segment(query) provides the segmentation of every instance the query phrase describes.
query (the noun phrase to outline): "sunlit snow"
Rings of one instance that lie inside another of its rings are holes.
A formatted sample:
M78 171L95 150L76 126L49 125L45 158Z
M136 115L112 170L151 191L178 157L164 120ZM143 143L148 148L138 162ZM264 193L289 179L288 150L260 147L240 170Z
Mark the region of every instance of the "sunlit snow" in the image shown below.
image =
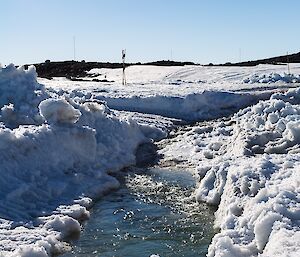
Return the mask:
M0 163L0 256L35 256L42 257L58 254L70 249L65 239L80 233L82 221L88 219L93 202L120 185L111 173L136 163L136 151L139 145L166 137L172 123L205 121L168 138L169 144L158 152L167 160L193 169L198 179L195 199L217 206L214 225L220 229L214 237L208 251L208 256L300 256L300 177L298 169L300 162L300 97L299 82L300 64L294 64L290 67L293 74L286 74L286 65L260 65L253 67L214 67L192 66L174 67L132 66L126 69L128 85L121 86L121 69L92 69L84 81L70 81L65 78L46 79L38 78L34 66L26 70L12 66L0 67ZM105 79L111 82L94 82L92 78Z

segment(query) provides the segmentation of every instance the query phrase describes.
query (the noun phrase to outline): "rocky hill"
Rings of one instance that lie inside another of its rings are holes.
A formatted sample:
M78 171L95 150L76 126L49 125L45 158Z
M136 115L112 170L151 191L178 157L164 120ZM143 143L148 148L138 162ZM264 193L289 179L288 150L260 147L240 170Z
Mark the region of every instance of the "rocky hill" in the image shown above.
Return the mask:
M49 60L47 60L43 63L33 64L36 68L39 77L49 78L50 79L53 77L66 77L70 79L74 79L86 76L88 71L94 68L111 68L113 69L118 68L122 68L122 63L118 63L100 62L70 61L52 62ZM192 62L183 62L163 60L161 61L152 62L146 63L126 63L126 67L133 65L146 65L167 66L175 66L192 65L196 65ZM26 68L30 65L28 64L24 66Z
M280 56L269 58L251 61L235 63L227 63L221 65L223 66L254 66L260 64L273 64L290 63L300 63L300 52L293 54Z

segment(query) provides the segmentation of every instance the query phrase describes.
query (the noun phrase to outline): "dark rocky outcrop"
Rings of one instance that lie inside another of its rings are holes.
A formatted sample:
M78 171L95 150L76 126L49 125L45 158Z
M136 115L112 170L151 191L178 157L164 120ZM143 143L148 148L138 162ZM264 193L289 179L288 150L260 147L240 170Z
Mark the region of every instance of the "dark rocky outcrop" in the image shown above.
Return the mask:
M52 62L49 60L47 60L43 63L33 64L36 68L39 77L49 78L50 79L53 77L65 77L73 80L77 80L78 78L87 76L88 71L94 68L109 68L113 69L118 68L122 68L123 64L121 63L97 62L75 61L70 61ZM184 62L166 61L161 61L146 63L126 63L126 67L133 65L146 65L167 66L177 66L190 65L195 63L189 62ZM26 68L30 65L28 64L24 66Z
M288 55L284 55L270 58L263 59L252 61L243 62L235 63L228 63L222 64L219 66L255 66L259 64L271 64L276 65L286 63L300 63L300 52L298 53Z

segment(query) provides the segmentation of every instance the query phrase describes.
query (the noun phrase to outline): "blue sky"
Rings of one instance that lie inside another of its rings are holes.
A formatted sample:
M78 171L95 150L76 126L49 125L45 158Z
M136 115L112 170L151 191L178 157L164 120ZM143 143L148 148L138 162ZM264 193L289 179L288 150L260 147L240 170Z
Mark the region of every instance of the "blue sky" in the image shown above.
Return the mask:
M240 51L242 60L256 59L300 51L300 22L299 18L300 0L145 0L0 0L0 63L5 64L12 62L18 64L42 62L47 59L53 60L73 60L73 36L76 37L76 60L120 62L122 48L127 48L127 62L143 62L166 59L171 59L171 52L173 60L192 61L199 63L219 63L239 61Z

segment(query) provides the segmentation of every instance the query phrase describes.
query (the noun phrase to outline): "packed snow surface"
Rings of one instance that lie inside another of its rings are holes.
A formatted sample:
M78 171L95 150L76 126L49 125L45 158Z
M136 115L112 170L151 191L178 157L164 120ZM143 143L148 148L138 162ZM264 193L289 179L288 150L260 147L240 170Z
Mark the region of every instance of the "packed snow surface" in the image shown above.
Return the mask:
M193 93L198 93L204 90L241 91L253 91L253 89L261 90L272 89L274 84L268 83L264 84L259 81L252 80L251 83L245 83L250 78L254 77L264 78L272 76L277 79L278 83L283 87L289 86L292 87L291 83L285 82L298 82L294 78L299 78L300 70L300 64L290 64L290 76L288 73L287 65L284 64L280 65L261 65L250 67L235 67L205 66L195 65L167 67L161 66L136 65L126 68L126 75L127 83L126 87L122 86L122 69L92 69L84 79L88 81L70 81L65 78L54 78L53 80L39 79L44 84L48 87L60 90L61 89L69 91L76 89L82 92L88 92L101 95L115 97L143 96L142 97L157 95L184 96ZM109 82L97 82L92 79L106 80ZM292 81L287 79L292 77Z
M296 171L300 161L299 153L300 135L300 90L296 89L283 94L288 88L297 87L300 65L291 65L293 76L289 81L285 75L268 76L272 73L284 74L286 66L260 65L252 68L187 66L175 67L131 66L127 70L128 86L120 85L120 70L103 69L90 71L86 80L97 78L115 82L103 83L90 81L80 82L69 81L63 78L50 80L38 79L34 67L25 70L21 67L17 69L12 65L0 69L0 248L0 256L48 256L58 254L68 249L65 239L80 232L81 222L89 217L89 209L95 200L108 191L119 186L119 182L109 174L135 163L137 148L140 144L165 137L169 118L197 121L226 116L238 112L227 121L207 122L181 134L179 138L160 152L175 162L194 166L199 177L199 187L196 193L197 200L219 206L216 215L216 225L221 231L215 236L209 249L208 256L299 256L299 222L300 215L299 196L299 175ZM123 111L141 112L145 116L125 113ZM260 80L256 77L271 78L267 84ZM156 115L167 117L158 119Z
M160 85L165 84L169 84L175 86L183 84L197 84L195 85L190 85L195 88L202 84L216 84L209 87L214 89L218 88L223 90L232 88L237 89L236 85L240 83L245 79L249 77L255 77L259 76L262 78L273 74L274 78L280 79L286 82L294 82L288 79L289 77L293 79L299 78L300 68L299 64L290 64L290 70L286 64L281 65L261 65L250 67L237 67L233 66L229 67L192 65L167 67L163 66L139 65L129 66L126 70L126 79L129 84L156 84ZM112 81L121 84L122 78L122 74L121 69L93 69L88 72L88 79L95 79ZM219 84L223 84L221 88Z
M61 94L65 91L71 92L74 97L90 96L107 102L108 107L123 111L130 111L154 114L190 121L196 121L216 118L228 115L236 111L240 108L256 103L259 99L264 99L268 98L271 90L285 90L288 88L296 87L299 82L299 75L288 75L283 72L287 72L287 65L261 65L253 67L229 67L191 66L165 67L141 65L136 65L126 68L127 86L121 85L122 73L122 69L93 69L88 72L88 76L83 79L88 81L70 81L63 78L56 78L52 80L40 79L40 82ZM300 73L300 64L292 64L290 70L295 74ZM270 73L277 74L274 78L271 75L270 83L261 83L261 77L268 77ZM91 81L95 79L109 82L99 82ZM252 79L256 76L259 76L257 80ZM273 83L276 79L277 83Z

